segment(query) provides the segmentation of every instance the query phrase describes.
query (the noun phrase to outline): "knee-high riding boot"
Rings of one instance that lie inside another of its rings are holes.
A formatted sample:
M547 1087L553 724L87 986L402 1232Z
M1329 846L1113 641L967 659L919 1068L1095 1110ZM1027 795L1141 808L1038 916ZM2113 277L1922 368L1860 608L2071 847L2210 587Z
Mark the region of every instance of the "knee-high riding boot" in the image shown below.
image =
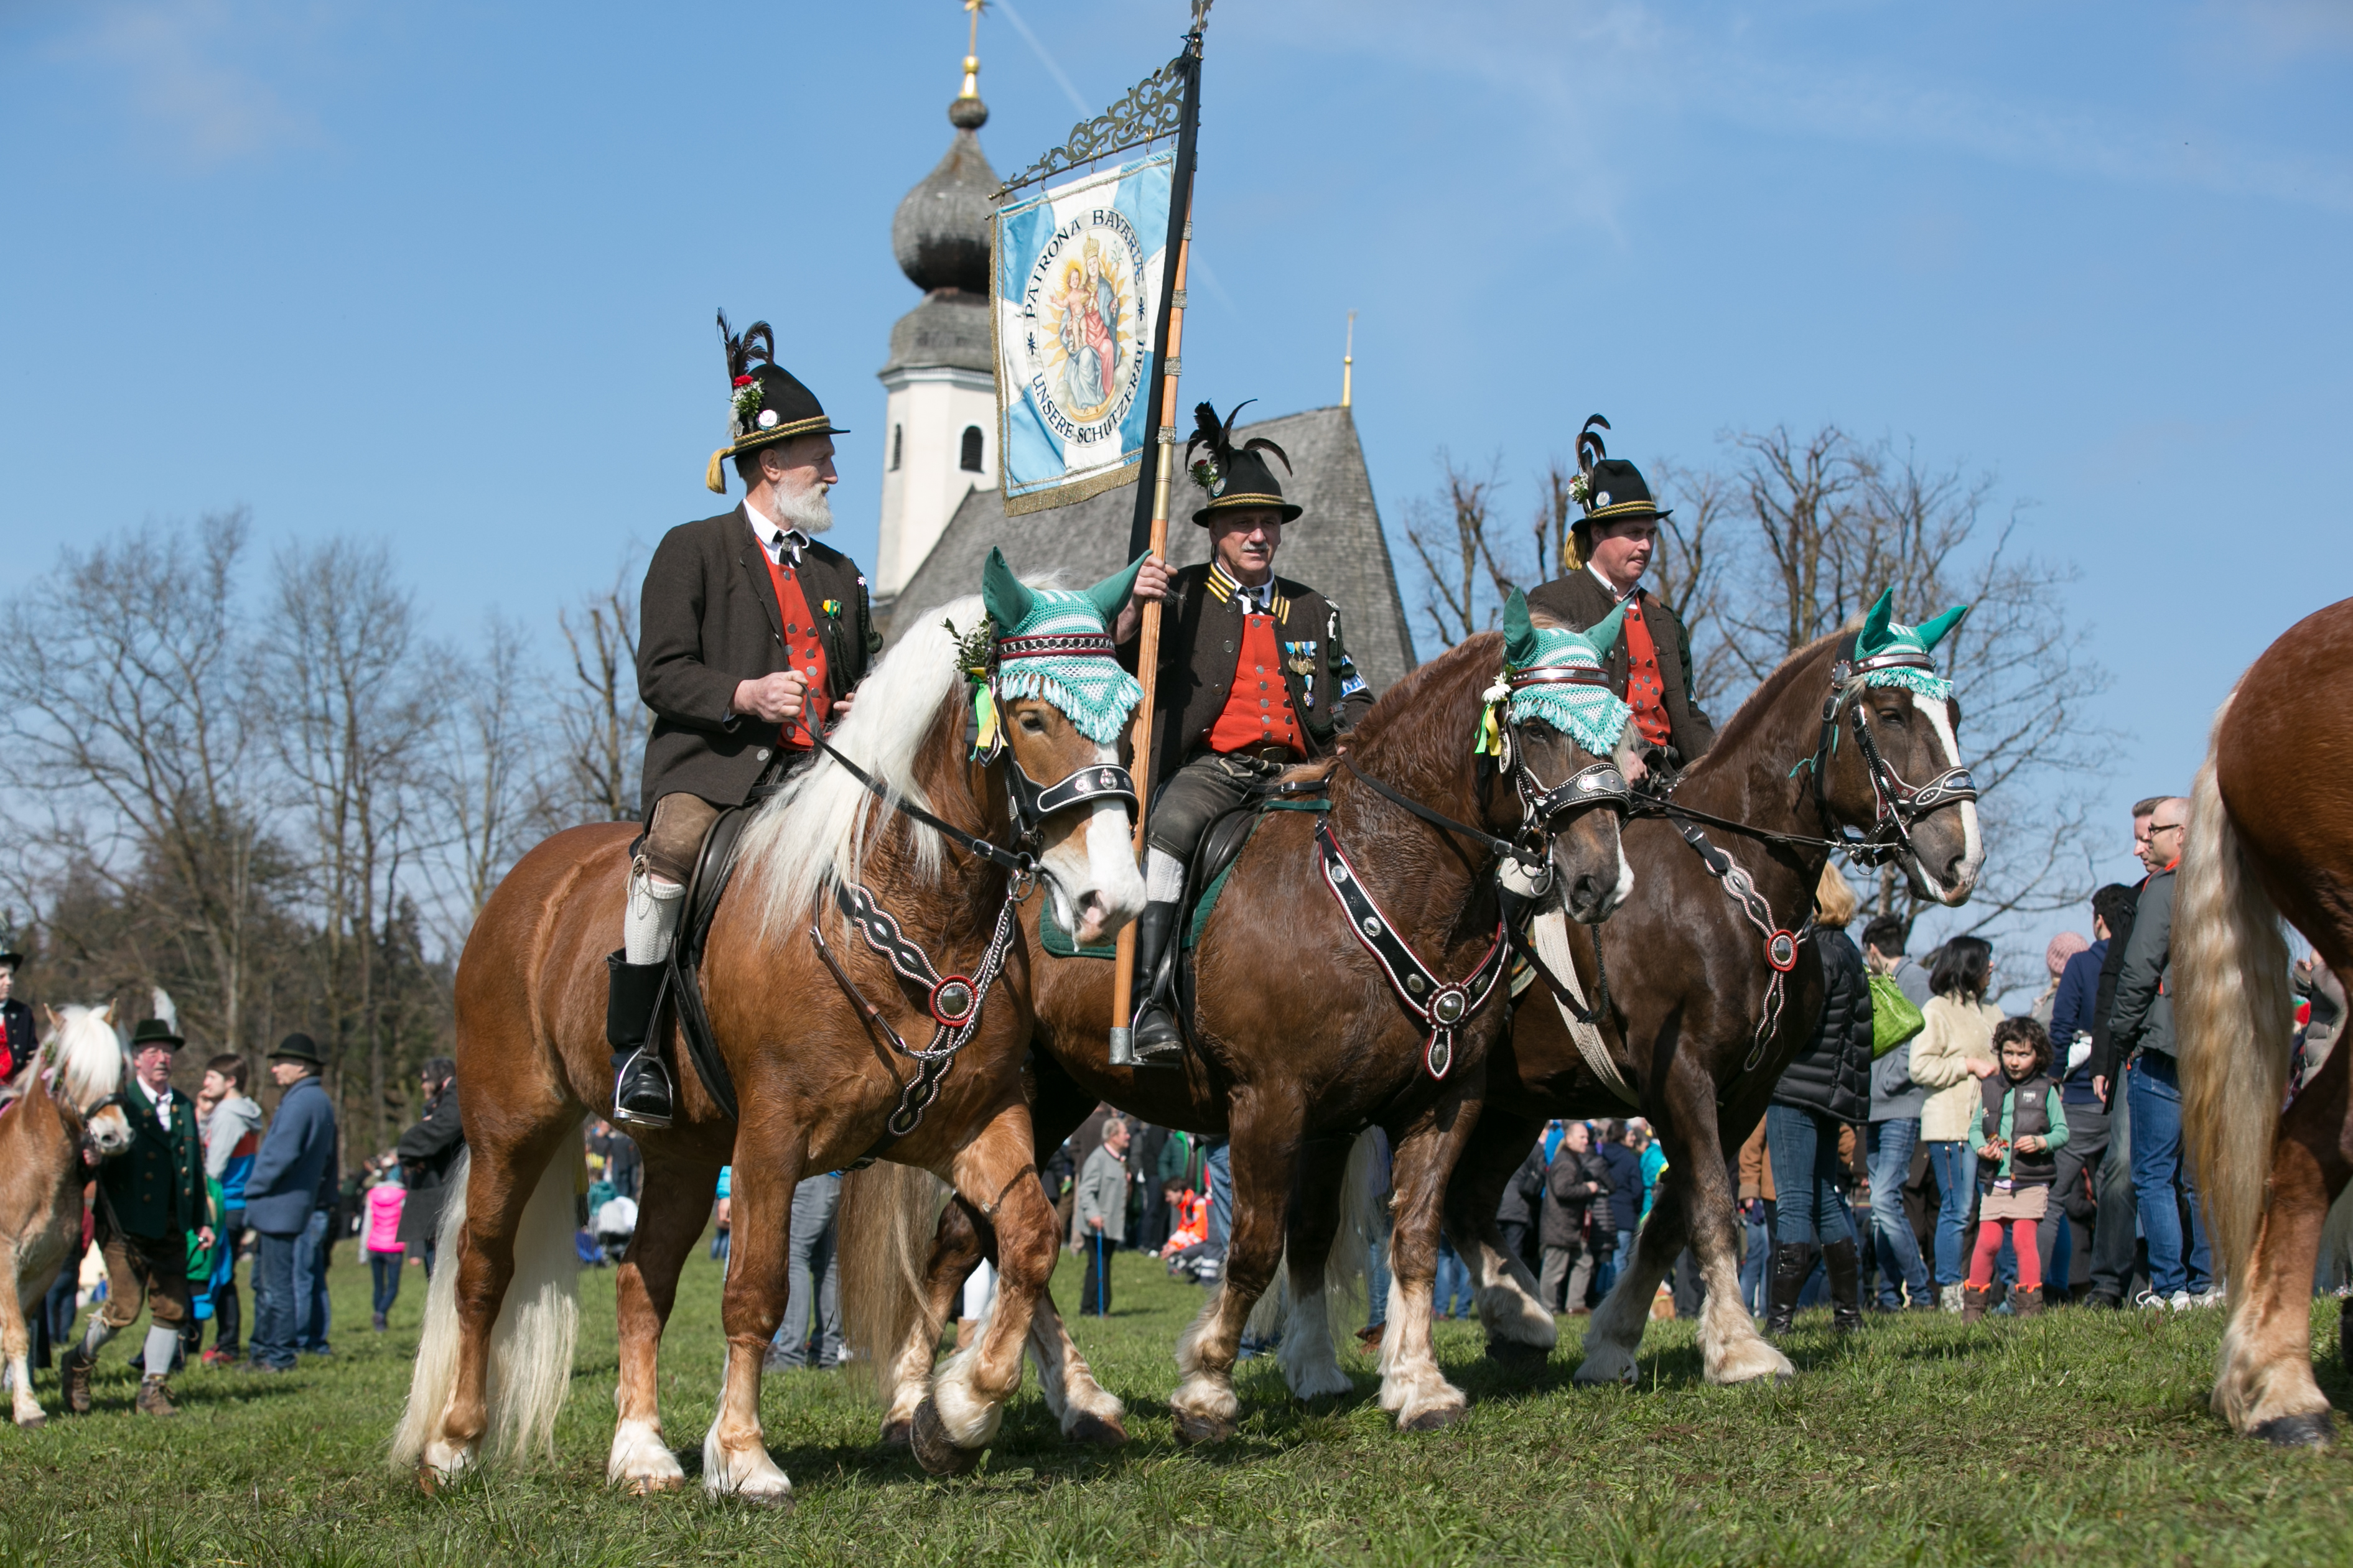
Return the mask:
M620 1124L668 1128L673 1114L672 1087L666 1066L648 1040L665 964L659 963L638 964L628 963L622 952L608 954L607 1041L613 1048L616 1082L614 1120Z
M1174 964L1165 964L1181 907L1175 901L1148 901L1137 921L1140 988L1145 995L1134 1025L1134 1055L1138 1065L1172 1064L1181 1059L1184 1040L1168 1005Z
M1799 1295L1811 1273L1819 1249L1812 1243L1784 1243L1776 1247L1772 1258L1766 1330L1770 1335L1785 1332L1791 1327Z
M1850 1237L1824 1245L1822 1251L1833 1308L1832 1329L1846 1333L1860 1329L1862 1321L1860 1289L1860 1258L1855 1241Z

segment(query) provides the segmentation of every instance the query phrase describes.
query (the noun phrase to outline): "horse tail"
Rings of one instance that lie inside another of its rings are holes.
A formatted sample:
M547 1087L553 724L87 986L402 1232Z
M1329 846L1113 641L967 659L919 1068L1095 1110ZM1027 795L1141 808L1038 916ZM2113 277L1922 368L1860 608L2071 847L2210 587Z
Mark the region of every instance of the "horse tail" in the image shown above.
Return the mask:
M568 1389L578 1325L575 1204L578 1154L568 1160L560 1153L548 1161L522 1212L513 1239L513 1269L492 1334L486 1390L485 1451L493 1459L514 1463L535 1452L554 1458L554 1426ZM413 1470L441 1422L457 1381L460 1328L455 1293L467 1214L470 1152L460 1154L448 1179L448 1194L439 1223L436 1258L408 1399L391 1447L391 1467L401 1475ZM558 1142L558 1150L582 1148L575 1135Z
M2261 885L2220 792L2212 742L2196 780L2176 891L2170 948L2178 1059L2181 1080L2184 1137L2221 1266L2236 1304L2263 1205L2288 1066L2293 1026L2288 955L2279 912ZM2216 721L2217 733L2229 711L2228 700Z
M888 1374L924 1309L930 1258L947 1188L937 1177L920 1168L884 1161L846 1175L838 1211L836 1255L840 1266L839 1295L845 1343L860 1375Z
M1369 1292L1373 1251L1382 1216L1375 1167L1378 1152L1375 1131L1368 1129L1357 1136L1350 1151L1344 1175L1338 1226L1325 1266L1325 1301L1335 1342L1345 1344Z

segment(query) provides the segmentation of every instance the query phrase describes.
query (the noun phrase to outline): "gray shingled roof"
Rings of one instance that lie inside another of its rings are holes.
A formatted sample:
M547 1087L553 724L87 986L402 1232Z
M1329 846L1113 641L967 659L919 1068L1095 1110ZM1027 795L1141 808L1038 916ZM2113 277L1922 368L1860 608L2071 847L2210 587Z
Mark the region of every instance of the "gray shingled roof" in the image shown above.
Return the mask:
M1305 511L1286 531L1275 567L1279 574L1316 588L1342 610L1349 652L1377 694L1416 664L1410 633L1352 416L1346 408L1326 407L1239 427L1239 437L1266 436L1285 448L1294 471L1282 479L1287 497ZM998 489L971 490L891 608L891 635L940 604L976 591L989 548L999 545L1016 572L1029 577L1060 569L1072 584L1092 584L1123 567L1138 491L1126 486L1071 507L1008 517ZM1207 560L1207 531L1191 523L1200 491L1180 473L1171 490L1170 558L1179 566Z

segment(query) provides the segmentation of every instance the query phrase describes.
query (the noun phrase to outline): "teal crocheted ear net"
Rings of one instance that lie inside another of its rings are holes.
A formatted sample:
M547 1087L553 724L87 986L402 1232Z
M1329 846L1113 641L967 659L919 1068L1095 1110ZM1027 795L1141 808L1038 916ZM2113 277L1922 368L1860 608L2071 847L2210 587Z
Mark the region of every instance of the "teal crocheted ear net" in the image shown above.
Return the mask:
M1936 644L1958 626L1968 613L1968 606L1956 605L1916 627L1892 621L1892 589L1884 592L1867 615L1857 637L1856 656L1860 660L1894 653L1910 653L1926 659ZM1895 666L1866 671L1862 678L1864 685L1907 689L1928 700L1941 701L1951 698L1953 683L1930 669L1914 666Z
M1591 754L1606 758L1612 754L1632 716L1630 706L1604 687L1572 684L1549 684L1522 688L1512 694L1507 713L1514 723L1541 720L1566 733ZM1587 635L1564 628L1536 627L1533 632L1537 646L1532 658L1507 668L1506 675L1528 668L1567 668L1599 669L1602 666L1601 653Z
M1113 658L1099 656L1010 659L1000 666L997 687L1000 697L1031 697L1054 704L1083 735L1102 745L1114 745L1143 695L1139 682ZM1109 629L1094 604L1084 593L1038 587L1030 611L1010 631L999 631L999 637L1079 634L1104 635Z

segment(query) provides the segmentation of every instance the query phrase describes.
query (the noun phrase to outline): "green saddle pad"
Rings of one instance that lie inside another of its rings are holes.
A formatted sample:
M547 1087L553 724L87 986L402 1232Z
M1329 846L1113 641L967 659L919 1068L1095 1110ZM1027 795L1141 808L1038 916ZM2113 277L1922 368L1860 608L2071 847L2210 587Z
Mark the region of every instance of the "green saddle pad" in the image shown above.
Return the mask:
M1046 899L1040 909L1040 934L1042 945L1049 955L1058 958L1082 957L1110 960L1116 956L1116 942L1107 942L1080 947L1068 931L1063 928L1057 915L1053 900L1040 893Z
M1040 910L1040 932L1042 944L1049 955L1059 958L1081 957L1111 960L1116 956L1115 943L1106 942L1080 947L1059 921L1052 900L1049 898ZM1248 842L1247 835L1242 845L1200 895L1187 928L1183 946L1194 949ZM1253 836L1267 811L1329 811L1328 802L1275 800L1263 803L1260 816L1254 818L1249 832Z

